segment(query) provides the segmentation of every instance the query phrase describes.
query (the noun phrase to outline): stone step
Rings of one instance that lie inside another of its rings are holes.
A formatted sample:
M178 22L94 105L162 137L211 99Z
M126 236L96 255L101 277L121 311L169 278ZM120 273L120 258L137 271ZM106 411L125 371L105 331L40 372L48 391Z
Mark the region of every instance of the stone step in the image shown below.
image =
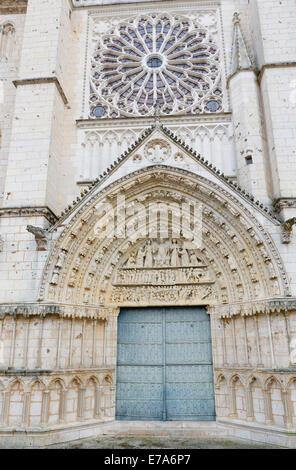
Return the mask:
M150 421L115 421L105 425L102 430L103 435L133 436L176 437L211 437L216 438L223 437L225 438L228 433L223 426L215 422L195 421L166 422Z

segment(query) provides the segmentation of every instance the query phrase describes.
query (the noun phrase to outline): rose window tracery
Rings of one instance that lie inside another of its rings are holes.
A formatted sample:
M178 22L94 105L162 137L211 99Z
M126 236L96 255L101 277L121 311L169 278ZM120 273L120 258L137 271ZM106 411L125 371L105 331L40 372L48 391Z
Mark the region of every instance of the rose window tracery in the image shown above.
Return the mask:
M211 30L197 20L163 14L135 18L118 24L110 33L99 37L92 57L90 85L90 118L127 117L137 115L153 115L155 103L161 114L189 114L214 113L222 111L222 100L221 77L219 62L219 50Z

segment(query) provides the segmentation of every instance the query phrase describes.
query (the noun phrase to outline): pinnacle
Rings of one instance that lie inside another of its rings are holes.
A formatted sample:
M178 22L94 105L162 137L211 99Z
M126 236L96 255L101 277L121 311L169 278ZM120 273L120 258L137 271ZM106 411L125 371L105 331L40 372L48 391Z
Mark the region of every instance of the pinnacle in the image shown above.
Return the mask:
M232 75L241 70L254 70L255 67L242 32L241 27L239 14L235 11L233 18L234 29L233 32L233 39L231 61L231 75Z

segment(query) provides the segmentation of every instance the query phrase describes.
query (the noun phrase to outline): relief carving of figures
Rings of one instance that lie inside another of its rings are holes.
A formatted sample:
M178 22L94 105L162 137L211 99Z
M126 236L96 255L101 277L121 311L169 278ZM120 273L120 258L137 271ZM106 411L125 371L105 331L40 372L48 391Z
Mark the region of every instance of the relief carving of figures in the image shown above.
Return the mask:
M77 273L77 271L73 269L72 269L69 280L68 284L70 287L74 287L75 285L75 280Z
M50 284L55 285L57 285L59 280L59 274L60 274L58 269L54 269L52 275L51 279Z
M275 296L280 294L280 289L279 284L277 280L278 279L273 279L272 281L271 279L272 289L272 295L274 295Z
M255 283L253 285L254 292L254 296L257 298L262 296L262 288L259 282Z
M144 266L144 262L146 255L146 247L145 245L141 247L140 247L138 251L136 260L136 264L138 267L142 267Z
M171 267L172 266L176 267L179 266L178 248L178 244L176 240L173 240L172 245L171 263Z
M88 290L87 289L84 293L84 297L83 301L84 303L88 303L89 301L90 295L90 291Z
M108 281L108 279L105 279L101 282L100 289L101 292L105 292L106 290L107 285Z
M136 259L136 252L134 251L132 251L129 256L127 263L128 266L134 266L136 263L138 266L138 256ZM139 249L138 253L138 255L140 251Z
M145 286L159 286L190 285L193 287L197 284L201 285L210 284L214 282L207 265L199 258L196 249L188 249L183 246L182 240L173 239L155 240L150 239L141 244L138 249L133 247L123 262L121 267L117 270L112 281L113 286Z
M195 251L194 250L190 250L190 264L193 266L197 266L201 264L202 262L198 257Z
M145 302L156 305L163 302L167 304L171 303L174 304L195 304L200 301L216 301L216 295L214 289L208 286L199 286L183 287L177 290L175 288L167 286L161 287L151 287L145 291L141 286L132 288L130 287L122 287L119 289L113 288L110 298L111 303L120 303L123 305L132 305L137 304L140 302Z
M71 301L72 299L73 289L71 287L73 286L71 286L67 288L66 299L67 301Z
M162 266L168 266L169 264L168 251L169 251L168 247L163 244L159 246L159 247L155 257L155 266L161 267Z
M230 267L231 271L237 270L237 265L235 260L233 256L232 255L228 255L227 257L228 263Z
M242 284L239 274L236 269L232 271L233 275L233 276L235 280L236 285L240 285Z
M270 280L271 279L276 279L277 277L277 275L275 271L274 266L272 262L269 262L267 265L269 273Z
M262 244L263 242L257 237L256 233L252 227L250 229L250 227L246 229L249 231L249 232L251 236L254 240L255 241L257 246L263 245Z
M253 264L249 265L249 270L251 278L251 281L254 283L258 282L258 276L256 271L253 265L251 265Z
M236 236L235 234L232 238L233 241L236 245L239 251L241 252L245 251L245 248Z
M260 247L260 251L264 259L265 264L266 263L271 260L271 259L264 246L263 245Z
M171 241L161 241L163 242L149 240L139 247L138 250L134 248L129 254L127 260L122 264L126 267L148 268L165 267L179 268L184 267L199 266L202 264L202 260L197 255L196 250L191 249L191 250L184 248L183 243L175 239Z
M55 265L56 267L61 268L63 267L65 259L66 259L67 253L64 249L62 249L59 254L58 257L58 259Z
M155 252L152 247L152 242L153 241L149 240L147 245L146 248L145 259L144 263L145 267L152 267L153 265L153 256Z
M94 275L94 273L92 272L88 272L85 282L85 288L91 289L90 288Z
M59 281L60 269L62 268L67 255L67 253L63 248L59 253L57 261L54 268L50 282L50 284L55 285L57 285Z
M182 247L180 249L179 247L178 254L181 262L181 266L188 266L189 264L189 260L187 250Z
M166 267L158 269L150 268L152 269L143 269L135 267L137 268L124 268L117 272L113 285L171 285L194 284L208 284L213 282L208 271L207 267L199 267L168 269Z

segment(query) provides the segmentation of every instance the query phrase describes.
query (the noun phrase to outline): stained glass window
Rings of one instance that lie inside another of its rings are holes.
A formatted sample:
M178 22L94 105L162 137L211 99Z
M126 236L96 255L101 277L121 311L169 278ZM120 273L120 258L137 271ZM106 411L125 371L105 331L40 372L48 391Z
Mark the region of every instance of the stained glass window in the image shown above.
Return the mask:
M218 48L210 32L203 26L183 17L173 17L169 15L152 15L136 18L120 24L108 34L103 35L96 46L92 61L90 88L90 116L94 118L111 117L126 117L138 115L152 115L154 111L154 104L157 103L161 114L187 114L216 113L222 111L222 95Z

